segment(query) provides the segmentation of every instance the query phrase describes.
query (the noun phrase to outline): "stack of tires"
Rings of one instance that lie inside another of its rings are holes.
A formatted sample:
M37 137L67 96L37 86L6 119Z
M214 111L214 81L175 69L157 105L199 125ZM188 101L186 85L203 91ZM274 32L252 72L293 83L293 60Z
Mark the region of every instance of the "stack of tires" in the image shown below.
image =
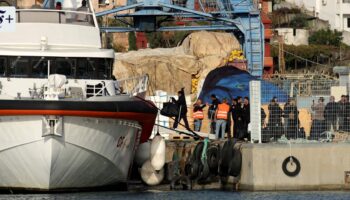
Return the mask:
M236 148L235 147L235 143L230 140L229 140L224 143L224 144L222 148L221 153L219 165L219 174L221 177L232 176L236 177L240 175L242 160L242 155L240 149Z
M219 144L214 144L208 145L208 148L205 148L204 142L199 142L196 146L190 158L187 163L185 168L185 172L188 178L192 181L197 181L198 184L203 184L208 183L209 177L214 176L226 177L231 176L237 177L240 175L242 159L242 155L240 149L235 147L235 142L229 140L224 143L221 148ZM187 181L183 180L183 183ZM205 151L205 154L202 153Z

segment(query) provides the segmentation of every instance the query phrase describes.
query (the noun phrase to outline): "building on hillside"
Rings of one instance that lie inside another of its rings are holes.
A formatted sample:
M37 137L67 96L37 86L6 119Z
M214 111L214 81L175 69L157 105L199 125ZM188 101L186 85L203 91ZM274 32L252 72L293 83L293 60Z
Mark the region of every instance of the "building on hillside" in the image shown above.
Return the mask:
M275 31L277 32L278 36L282 36L285 44L290 45L297 45L295 46L302 45L308 45L308 43L309 31L305 29L301 29L285 28L276 28Z
M342 32L347 31L345 32L350 32L350 0L285 0L288 2L294 4L299 7L313 12L314 16L327 21L330 25L331 30L337 30ZM348 38L349 33L342 34L344 38L343 42L350 44L350 37Z
M149 44L148 46L148 41L145 33L143 32L137 32L136 35L136 45L137 49L143 49L148 48Z

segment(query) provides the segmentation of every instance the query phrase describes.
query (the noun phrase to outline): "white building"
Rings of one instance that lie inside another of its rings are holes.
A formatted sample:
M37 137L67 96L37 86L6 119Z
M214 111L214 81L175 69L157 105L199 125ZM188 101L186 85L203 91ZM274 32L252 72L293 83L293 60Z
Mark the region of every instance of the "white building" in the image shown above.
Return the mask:
M283 36L284 42L285 44L292 45L297 45L295 46L302 45L308 45L308 43L309 31L304 29L283 28L276 28L275 30L277 31L279 36Z
M331 30L335 29L342 32L345 31L350 32L350 0L285 0L288 2L297 5L297 6L313 12L315 16L321 19L329 22ZM348 34L343 34L344 42L348 43L346 38Z

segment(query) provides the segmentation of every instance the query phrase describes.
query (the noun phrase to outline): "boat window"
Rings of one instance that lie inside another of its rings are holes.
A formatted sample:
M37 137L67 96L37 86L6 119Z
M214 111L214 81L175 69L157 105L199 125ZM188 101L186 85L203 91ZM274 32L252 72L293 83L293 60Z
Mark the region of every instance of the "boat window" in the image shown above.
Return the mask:
M101 58L66 58L44 57L25 57L18 56L14 57L0 57L0 76L19 77L42 78L47 78L48 70L48 63L50 60L50 74L60 74L64 75L68 78L85 79L101 79L103 80L111 78L111 72L113 61L113 59Z
M110 75L109 70L110 72L109 68L109 64L107 59L98 59L97 62L98 70L97 74L98 78L105 79L109 78Z
M60 74L64 75L68 78L74 78L75 74L75 68L76 64L75 60L67 58L57 58L55 61L54 66L50 70L50 74Z
M12 58L11 58L9 70L10 77L28 77L28 71L30 64L29 58L25 57L14 57Z
M7 63L6 62L6 58L4 57L0 57L0 77L2 77L6 75L5 72L6 74L6 69L5 71Z
M32 60L32 70L31 77L40 78L46 78L47 76L48 64L48 60L44 57L37 57L39 58L34 57Z
M111 71L111 65L113 60L112 59L98 58L88 58L86 59L79 59L78 58L76 78L89 79L110 79Z
M90 79L94 78L94 69L95 69L93 64L87 59L78 59L77 68L76 78L81 79Z

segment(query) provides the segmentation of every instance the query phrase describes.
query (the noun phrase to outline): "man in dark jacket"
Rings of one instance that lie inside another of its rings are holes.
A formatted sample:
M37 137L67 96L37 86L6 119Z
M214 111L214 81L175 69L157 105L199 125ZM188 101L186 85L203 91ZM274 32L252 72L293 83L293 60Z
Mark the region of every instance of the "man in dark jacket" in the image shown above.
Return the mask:
M211 120L210 125L210 132L211 134L215 134L216 126L215 117L215 113L218 107L218 103L219 104L221 103L218 98L217 98L215 94L212 94L211 97L212 102L209 106L208 113L208 118Z
M345 104L344 108L345 106L344 113L344 131L349 132L350 132L350 108L349 95L346 95L345 98Z
M250 139L248 133L248 126L250 122L250 108L249 99L248 97L244 97L243 105L242 109L243 123L243 134L244 132L243 138L248 138L248 140Z
M283 112L279 105L278 105L276 96L274 97L268 107L269 112L268 127L270 134L276 139L277 139L282 135L284 131L282 126L282 122L281 120Z
M334 131L337 131L337 116L339 115L340 109L339 104L335 102L335 100L334 96L331 96L328 103L326 105L324 113L325 118L327 127L328 132L332 130L332 127Z
M338 130L344 131L345 129L344 125L345 121L345 115L346 101L346 97L345 95L341 95L341 98L339 102L338 103L339 112L338 117Z
M298 120L298 111L295 100L293 99L289 99L289 101L284 108L285 129L286 137L289 139L296 139L298 136L299 121Z
M244 123L243 118L242 97L238 96L234 102L234 106L231 107L232 113L232 117L234 122L233 133L234 138L239 138L244 135Z
M179 111L179 115L175 118L175 123L174 121L173 128L176 129L177 127L179 122L183 119L185 126L187 130L191 130L188 123L187 116L187 106L184 92L184 88L183 88L179 91L178 92L178 100L175 100L175 98L172 98L172 101L176 103L178 107Z
M238 119L241 119L241 115L239 105L238 107L237 99L233 98L232 101L232 103L230 107L230 111L232 118L231 116L233 123L233 132L234 138L238 138L236 136L237 131Z

